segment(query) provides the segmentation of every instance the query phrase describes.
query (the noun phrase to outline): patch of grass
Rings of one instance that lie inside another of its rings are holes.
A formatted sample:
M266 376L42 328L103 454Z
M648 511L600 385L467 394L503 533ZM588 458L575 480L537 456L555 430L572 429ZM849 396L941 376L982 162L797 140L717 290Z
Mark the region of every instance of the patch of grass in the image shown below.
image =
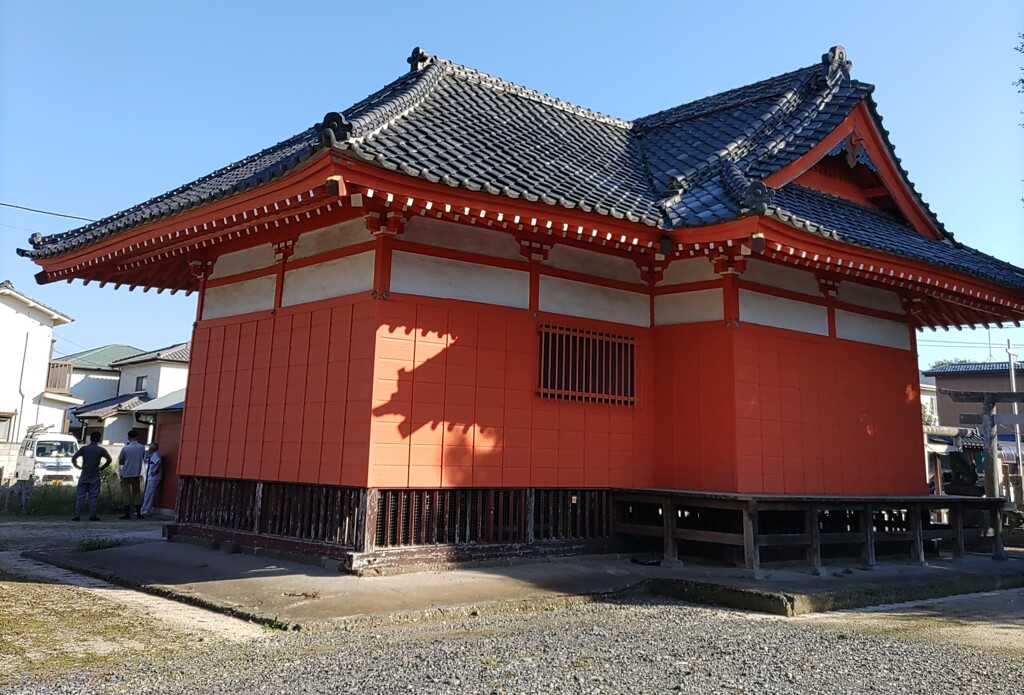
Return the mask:
M0 651L0 692L6 686L36 674L45 674L51 677L64 670L111 663L122 664L129 658L135 659L156 652L169 653L176 644L154 626L152 621L117 604L75 587L11 578L0 574Z
M29 505L29 513L33 515L69 515L73 513L76 495L76 485L34 485L32 489L31 498ZM111 466L102 472L100 496L97 501L97 513L111 513L121 511L123 507L120 492L120 481L115 469Z
M115 537L87 537L79 540L75 547L75 549L81 552L86 552L123 546L127 543L123 537L113 538Z
M275 630L286 631L289 629L289 625L281 620L276 616L274 618L267 622L263 625L264 629L271 630Z

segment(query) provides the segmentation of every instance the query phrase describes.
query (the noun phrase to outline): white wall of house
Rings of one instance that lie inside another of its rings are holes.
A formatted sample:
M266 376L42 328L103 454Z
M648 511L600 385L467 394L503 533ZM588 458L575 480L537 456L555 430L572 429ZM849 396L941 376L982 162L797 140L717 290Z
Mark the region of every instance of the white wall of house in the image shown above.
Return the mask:
M144 435L146 431L146 427L135 422L133 413L121 413L105 419L102 440L104 444L120 443L122 444L127 441L127 434L131 429L135 429L139 431L140 435ZM140 436L140 441L145 441L145 436Z
M102 370L84 369L76 367L72 373L69 392L72 396L82 399L84 403L92 403L114 397L118 395L119 373L111 370ZM69 426L76 427L81 424L69 411L68 416Z
M187 382L188 367L186 363L173 362L151 361L145 363L125 365L121 367L120 381L117 393L122 394L134 393L141 390L146 392L150 398L156 398L177 390L184 388ZM141 376L146 379L143 388L138 389L138 380Z
M158 367L157 382L154 391L149 394L153 397L161 397L175 391L185 388L188 380L188 364L179 362L159 362Z
M16 413L7 426L6 441L19 441L23 439L28 427L39 424L50 426L52 431L60 431L64 423L64 408L68 404L54 402L44 396L50 358L54 320L51 314L41 309L31 307L12 295L0 293L0 324L3 328L3 338L0 342L0 399L0 413Z

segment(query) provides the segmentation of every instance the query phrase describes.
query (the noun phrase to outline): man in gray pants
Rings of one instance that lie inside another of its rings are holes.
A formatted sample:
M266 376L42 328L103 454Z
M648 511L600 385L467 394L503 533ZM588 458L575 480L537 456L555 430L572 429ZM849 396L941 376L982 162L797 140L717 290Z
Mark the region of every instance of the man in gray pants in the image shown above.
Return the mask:
M128 443L120 452L118 461L121 484L121 493L125 511L121 519L131 519L131 504L135 505L137 519L142 519L141 509L142 501L140 485L142 470L146 449L142 444L137 441L137 431L133 429L128 432Z
M83 502L87 497L90 516L89 521L99 521L96 515L97 501L101 487L101 480L100 471L108 467L112 462L112 458L105 448L99 445L101 435L99 431L90 433L90 444L82 447L72 456L72 465L82 470L76 490L75 514L72 521L80 521Z

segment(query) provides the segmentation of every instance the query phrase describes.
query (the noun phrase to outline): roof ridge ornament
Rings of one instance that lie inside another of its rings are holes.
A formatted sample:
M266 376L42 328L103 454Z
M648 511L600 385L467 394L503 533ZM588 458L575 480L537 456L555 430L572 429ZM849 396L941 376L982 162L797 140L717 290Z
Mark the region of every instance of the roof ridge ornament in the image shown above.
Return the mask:
M346 140L350 135L352 128L352 124L343 114L336 112L328 112L321 123L317 125L323 146L330 148L336 148L339 142Z
M822 63L827 69L825 76L825 81L831 86L833 86L842 79L850 79L853 62L847 59L847 53L845 47L841 45L837 45L830 48L828 52L822 55Z
M766 215L769 206L774 204L775 190L760 180L751 181L739 168L734 162L728 162L722 171L722 179L726 189L732 197L741 203L743 207L758 215Z
M421 48L417 46L413 50L406 62L411 66L409 72L418 72L425 68L432 60L432 56Z

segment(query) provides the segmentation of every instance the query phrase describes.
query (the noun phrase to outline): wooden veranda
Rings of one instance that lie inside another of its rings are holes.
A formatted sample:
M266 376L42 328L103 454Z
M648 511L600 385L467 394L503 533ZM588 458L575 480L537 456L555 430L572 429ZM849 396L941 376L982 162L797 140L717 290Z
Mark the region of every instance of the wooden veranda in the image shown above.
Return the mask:
M823 549L859 546L861 567L872 570L876 565L879 545L908 548L910 560L924 564L929 542L947 543L954 559L963 558L968 541L990 538L993 559L1005 559L1002 534L1004 499L951 496L838 496L752 495L651 489L647 490L617 490L613 493L614 515L613 529L616 536L662 537L666 562L677 562L681 555L687 555L687 543L741 549L745 569L760 574L763 548L803 548L807 565L820 573Z

